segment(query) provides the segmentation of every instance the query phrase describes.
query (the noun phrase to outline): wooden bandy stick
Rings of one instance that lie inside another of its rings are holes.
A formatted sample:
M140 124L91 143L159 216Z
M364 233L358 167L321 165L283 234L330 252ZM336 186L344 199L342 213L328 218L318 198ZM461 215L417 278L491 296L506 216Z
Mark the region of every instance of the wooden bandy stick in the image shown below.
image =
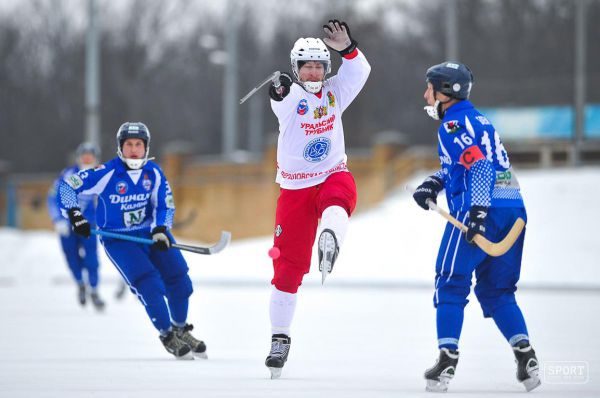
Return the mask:
M515 222L506 236L500 242L494 243L490 241L480 234L476 234L473 241L487 254L494 257L499 257L506 253L514 244L520 235L525 225L525 223L523 219L519 217ZM468 232L468 227L463 224L444 210L436 205L430 198L426 202L431 210L435 211L464 233Z

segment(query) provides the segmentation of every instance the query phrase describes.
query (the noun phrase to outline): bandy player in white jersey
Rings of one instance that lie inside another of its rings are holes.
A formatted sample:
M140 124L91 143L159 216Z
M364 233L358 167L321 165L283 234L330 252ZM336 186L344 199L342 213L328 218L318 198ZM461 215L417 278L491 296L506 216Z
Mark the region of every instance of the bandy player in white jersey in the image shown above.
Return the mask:
M363 87L370 73L370 66L354 40L346 23L331 19L324 27L325 39L301 38L296 41L290 55L294 78L282 72L278 84L270 87L271 106L279 122L276 181L282 188L277 203L274 248L279 255L273 255L274 274L270 310L272 333L271 351L265 362L273 378L279 377L289 352L291 342L290 328L296 305L296 294L304 276L310 270L311 254L317 231L319 218L321 218L321 231L318 242L320 270L331 272L346 233L348 220L356 205L356 188L353 176L348 170L341 116ZM330 54L325 44L341 54L343 60L337 75L325 80L331 69Z

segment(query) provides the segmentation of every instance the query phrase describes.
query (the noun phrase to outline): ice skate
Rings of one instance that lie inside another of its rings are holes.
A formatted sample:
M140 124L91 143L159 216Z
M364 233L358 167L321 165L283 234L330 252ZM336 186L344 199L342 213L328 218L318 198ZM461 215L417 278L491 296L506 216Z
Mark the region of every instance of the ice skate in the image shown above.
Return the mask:
M87 296L86 287L84 283L79 283L78 286L77 296L78 298L78 302L83 306L85 305L87 300Z
M459 352L456 350L451 350L447 348L441 348L439 357L436 361L436 364L431 368L427 369L424 376L427 382L426 391L433 392L446 392L450 381L454 376L459 357Z
M190 348L193 356L198 358L207 359L206 346L204 342L195 338L190 332L193 328L193 325L189 324L184 324L186 326L180 327L173 325L172 328L175 333L179 339L186 343Z
M269 369L271 373L271 379L275 379L280 377L284 365L287 360L291 344L291 338L284 334L276 334L272 336L271 349L269 354L266 359L265 364Z
M175 332L171 330L165 335L158 336L168 352L172 354L178 359L193 359L191 352L191 348L182 340L178 338Z
M93 290L90 295L90 298L94 307L97 311L101 312L103 311L105 307L105 303L100 297L97 291Z
M335 233L329 229L324 229L320 235L318 245L319 266L322 276L322 285L326 278L327 274L331 272L338 255L339 249Z
M528 392L541 385L541 381L539 375L539 362L536 357L535 352L529 343L530 342L522 341L513 346L513 351L516 357L517 369L517 380L522 383Z

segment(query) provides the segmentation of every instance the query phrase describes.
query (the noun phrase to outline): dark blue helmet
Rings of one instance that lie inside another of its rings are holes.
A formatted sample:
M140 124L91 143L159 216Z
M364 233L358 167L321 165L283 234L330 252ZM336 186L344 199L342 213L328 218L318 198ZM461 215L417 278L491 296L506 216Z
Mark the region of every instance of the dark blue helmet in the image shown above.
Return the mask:
M472 72L466 65L456 62L447 61L440 64L432 66L426 71L426 81L432 84L434 90L443 94L449 97L461 100L465 100L469 97L474 78Z
M130 169L138 169L144 166L148 159L150 138L150 134L149 130L145 124L140 122L126 122L121 125L118 130L116 135L117 147L117 153L120 159L127 164ZM130 138L134 138L143 139L145 146L145 154L143 159L129 159L124 157L122 151L123 142Z

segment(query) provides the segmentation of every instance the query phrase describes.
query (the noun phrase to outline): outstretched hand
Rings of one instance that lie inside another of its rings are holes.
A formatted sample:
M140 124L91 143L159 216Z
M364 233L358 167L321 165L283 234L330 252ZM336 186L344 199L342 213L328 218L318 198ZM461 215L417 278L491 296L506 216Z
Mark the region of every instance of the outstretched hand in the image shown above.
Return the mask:
M330 20L327 24L322 26L326 35L323 40L326 45L338 52L343 56L352 53L356 48L358 43L352 39L348 25L344 22L340 22L339 20Z

